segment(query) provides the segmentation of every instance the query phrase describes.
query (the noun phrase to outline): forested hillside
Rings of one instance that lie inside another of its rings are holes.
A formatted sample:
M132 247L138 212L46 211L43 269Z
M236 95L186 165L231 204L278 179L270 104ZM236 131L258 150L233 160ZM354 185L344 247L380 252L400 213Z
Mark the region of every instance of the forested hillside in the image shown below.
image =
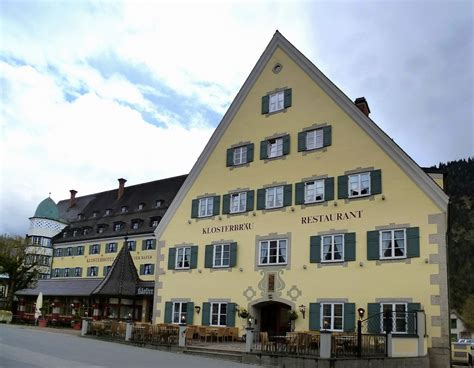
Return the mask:
M438 168L442 170L446 173L445 189L450 198L448 240L448 269L450 300L450 307L460 311L466 319L469 319L468 305L474 305L474 158L460 160L439 164ZM471 328L474 328L473 321L465 321L471 323Z

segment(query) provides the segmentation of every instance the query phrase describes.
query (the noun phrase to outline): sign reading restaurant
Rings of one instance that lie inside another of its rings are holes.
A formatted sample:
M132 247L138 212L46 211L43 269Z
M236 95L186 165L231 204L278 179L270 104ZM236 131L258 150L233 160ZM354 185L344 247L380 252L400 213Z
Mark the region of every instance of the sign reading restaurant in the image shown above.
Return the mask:
M346 220L355 219L361 218L363 210L358 210L356 211L340 212L323 215L323 214L312 216L307 216L301 217L301 224L307 224L316 223L329 222Z

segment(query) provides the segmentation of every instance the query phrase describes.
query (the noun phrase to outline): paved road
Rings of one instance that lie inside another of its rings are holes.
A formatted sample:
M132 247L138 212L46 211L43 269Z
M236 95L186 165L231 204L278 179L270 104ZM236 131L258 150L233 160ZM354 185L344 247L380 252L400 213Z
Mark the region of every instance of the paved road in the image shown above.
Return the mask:
M0 324L0 368L101 368L108 367L121 368L179 368L183 367L210 368L252 368L248 365L201 357L159 351L81 337L69 334L57 333L32 328Z

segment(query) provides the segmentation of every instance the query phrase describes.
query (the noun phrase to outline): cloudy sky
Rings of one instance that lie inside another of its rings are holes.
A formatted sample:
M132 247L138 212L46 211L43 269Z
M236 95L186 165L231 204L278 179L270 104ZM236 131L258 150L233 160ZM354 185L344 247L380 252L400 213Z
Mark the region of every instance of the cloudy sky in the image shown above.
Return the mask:
M242 84L277 29L315 64L352 99L365 95L372 111L371 117L422 167L474 155L473 108L473 6L471 1L404 1L222 2L156 2L14 1L2 0L0 6L0 233L25 234L37 204L50 193L55 201L69 197L69 189L76 189L82 195L115 188L119 177L126 177L129 185L185 173L189 171Z

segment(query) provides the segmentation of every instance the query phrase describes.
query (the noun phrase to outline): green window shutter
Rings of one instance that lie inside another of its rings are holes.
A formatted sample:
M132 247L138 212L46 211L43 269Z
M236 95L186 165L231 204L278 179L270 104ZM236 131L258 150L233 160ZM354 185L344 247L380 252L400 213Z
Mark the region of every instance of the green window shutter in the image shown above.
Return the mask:
M87 267L87 276L90 276L90 271L91 267Z
M416 316L415 312L421 310L421 304L419 303L408 303L407 308L408 315L407 316L407 332L410 334L415 334L417 330L416 322L417 322Z
M234 149L230 148L231 149L227 149L226 164L227 167L233 166L234 164L233 157Z
M254 159L254 143L251 143L247 145L247 162L252 162Z
M283 205L284 206L291 206L292 204L292 184L288 184L290 185L284 185Z
M367 322L368 326L367 325L369 333L374 333L378 334L382 333L381 330L381 307L379 303L368 303L368 318Z
M155 265L156 264L151 264L151 274L154 275Z
M172 313L173 303L171 302L165 302L165 310L164 319L164 323L168 323L168 324L172 323Z
M82 277L82 268L80 268L79 277Z
M355 261L356 259L356 234L354 233L346 233L344 236L344 261Z
M268 114L269 112L269 96L267 95L265 96L263 96L262 99L261 113L264 114Z
M142 240L142 251L145 250L146 250L146 240Z
M310 263L320 263L321 261L321 236L311 236L310 239Z
M193 269L197 268L198 258L198 246L191 246L191 253L190 268Z
M234 327L235 325L235 313L236 315L235 303L227 303L227 311L226 326L229 327Z
M304 198L305 184L304 182L300 182L295 184L295 204L298 205L304 204Z
M246 207L246 211L253 211L254 209L254 192L252 189L251 191L247 191Z
M92 245L89 245L89 255L92 254Z
M411 258L416 257L420 257L420 242L419 227L411 227L406 229L406 233L407 253L407 257Z
M142 265L144 264L140 265L140 275L143 275L144 273L144 265ZM105 268L104 269L105 271ZM105 275L105 272L104 273Z
M330 126L326 126L322 128L323 130L323 147L330 146L332 143L332 127Z
M196 199L192 200L192 210L191 217L193 218L197 218L199 213L199 199Z
M283 147L282 151L283 155L288 155L290 152L290 135L286 135L282 137L283 141Z
M175 269L176 259L176 248L169 248L168 257L168 269L172 270Z
M102 253L101 252L101 244L98 244L98 254Z
M203 303L202 312L202 325L205 326L209 326L210 322L210 304L209 302L205 302Z
M213 268L213 248L214 248L212 244L209 244L205 246L205 268Z
M237 262L237 244L236 242L232 242L231 244L230 242L230 267L235 267Z
M334 200L334 179L333 177L329 177L324 180L325 189L324 197L325 201L329 201Z
M298 133L298 152L301 152L306 150L306 132L304 131Z
M152 248L155 249L156 249L156 239L152 239Z
M284 92L284 108L286 108L291 107L292 103L292 89L290 88L291 89L286 89Z
M258 189L257 192L257 210L263 210L265 209L266 197L266 189Z
M214 196L213 199L213 215L219 215L220 211L220 196Z
M223 197L222 213L225 214L229 214L230 212L230 195L228 194L224 194Z
M343 330L346 332L354 332L355 330L356 313L355 308L355 303L344 303L344 322Z
M382 192L382 185L381 170L375 170L370 172L371 188L371 194L375 195L376 194L381 194Z
M343 176L338 176L338 197L339 199L343 199L348 198L348 176L346 175L341 175Z
M266 140L260 142L260 159L263 160L268 158L268 141Z
M370 260L377 260L380 258L379 245L379 231L368 231L367 234L367 259Z
M320 303L310 303L309 308L309 330L315 331L319 331L320 329Z
M186 318L186 322L188 325L192 325L193 324L194 310L194 303L192 302L187 302L186 304L187 311Z

